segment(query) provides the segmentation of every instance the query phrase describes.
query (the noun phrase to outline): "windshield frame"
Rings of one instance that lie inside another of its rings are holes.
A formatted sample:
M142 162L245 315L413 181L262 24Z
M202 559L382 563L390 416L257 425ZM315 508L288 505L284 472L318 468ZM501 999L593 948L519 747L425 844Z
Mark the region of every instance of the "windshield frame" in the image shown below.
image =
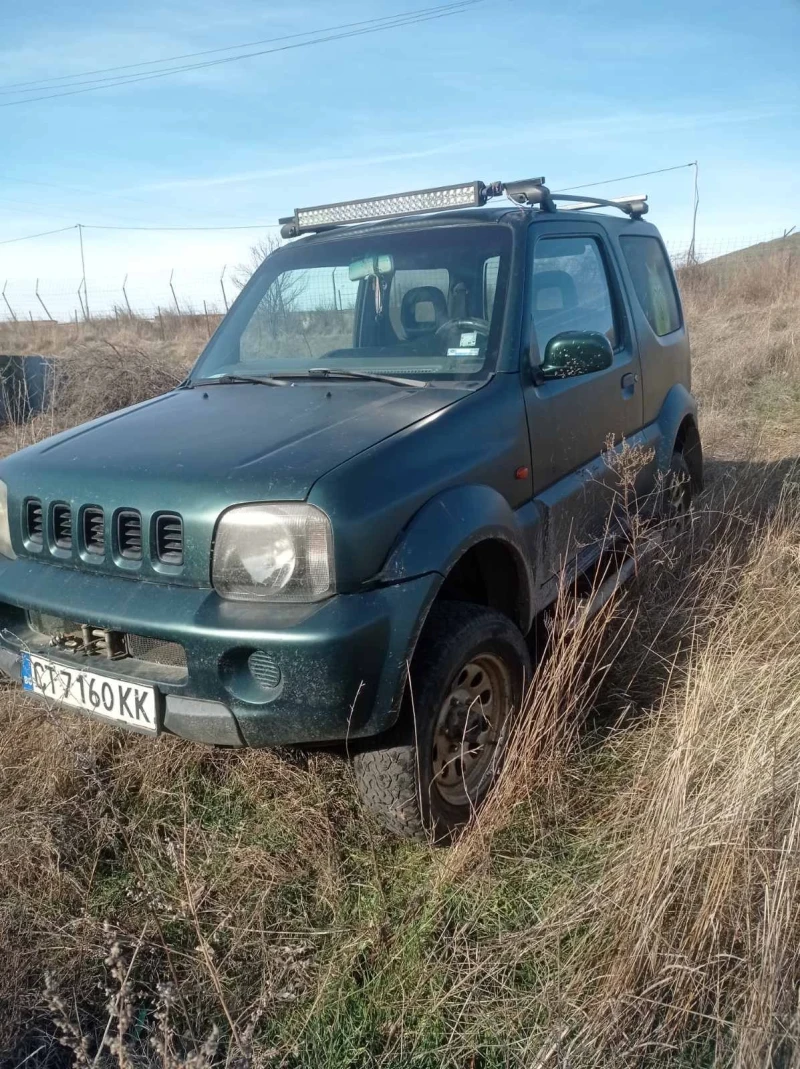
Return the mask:
M519 254L517 228L508 225L505 217L481 219L472 217L461 219L438 220L434 218L385 224L375 227L345 227L311 236L280 247L263 261L242 289L194 364L186 380L186 385L215 374L216 368L207 366L227 343L231 336L241 335L273 280L284 271L321 266L313 262L314 251L322 245L329 246L356 239L360 241L403 234L469 228L502 227L507 245L501 252L488 342L483 365L479 370L459 373L429 373L410 366L408 370L408 378L422 378L436 385L461 384L485 381L498 370L508 370L504 356L511 325L508 318L517 304L512 283ZM293 374L280 368L271 373L279 377L294 378ZM300 382L306 377L303 369L299 369L296 378ZM229 372L233 364L216 364ZM322 357L315 357L312 366L322 363ZM381 365L376 365L375 373L382 371Z

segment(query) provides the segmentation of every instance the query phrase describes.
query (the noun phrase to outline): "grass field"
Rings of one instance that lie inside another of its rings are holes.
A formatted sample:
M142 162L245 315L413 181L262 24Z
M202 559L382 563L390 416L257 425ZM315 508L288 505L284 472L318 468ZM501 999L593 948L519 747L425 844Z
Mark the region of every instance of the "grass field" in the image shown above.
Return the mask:
M681 285L691 329L709 482L688 533L642 565L637 579L604 615L558 647L539 669L527 718L498 786L477 823L449 851L391 840L360 809L347 764L324 754L210 751L167 737L157 744L33 704L12 688L0 695L0 1044L7 1066L77 1063L102 1065L135 1066L369 1066L471 1069L498 1067L800 1067L800 443L800 254L788 245L682 271ZM205 338L205 323L153 325L119 322L79 327L0 326L0 350L62 353L65 370L56 413L6 433L7 447L175 383Z

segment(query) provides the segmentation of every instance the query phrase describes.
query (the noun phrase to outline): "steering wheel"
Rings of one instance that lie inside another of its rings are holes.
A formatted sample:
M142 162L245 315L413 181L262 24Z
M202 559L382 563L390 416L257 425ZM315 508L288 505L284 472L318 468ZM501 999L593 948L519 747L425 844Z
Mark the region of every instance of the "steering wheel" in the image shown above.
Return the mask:
M473 331L484 335L488 337L490 330L490 325L488 320L475 317L468 317L466 318L454 318L442 324L435 332L435 336L438 338L445 336L449 332L457 330L466 331Z

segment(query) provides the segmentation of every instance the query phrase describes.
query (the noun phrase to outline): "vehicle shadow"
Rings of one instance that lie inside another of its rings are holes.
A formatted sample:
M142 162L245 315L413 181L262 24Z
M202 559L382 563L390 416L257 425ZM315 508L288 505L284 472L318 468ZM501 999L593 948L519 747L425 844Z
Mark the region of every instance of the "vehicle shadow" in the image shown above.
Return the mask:
M658 707L671 680L685 667L691 655L704 645L726 608L736 601L747 564L759 550L766 529L782 507L797 509L792 501L800 502L800 458L790 457L774 461L723 460L709 459L706 463L706 487L696 500L689 528L645 564L631 583L603 637L604 655L599 661L608 666L598 680L586 726L587 732L603 736L622 723L628 724Z

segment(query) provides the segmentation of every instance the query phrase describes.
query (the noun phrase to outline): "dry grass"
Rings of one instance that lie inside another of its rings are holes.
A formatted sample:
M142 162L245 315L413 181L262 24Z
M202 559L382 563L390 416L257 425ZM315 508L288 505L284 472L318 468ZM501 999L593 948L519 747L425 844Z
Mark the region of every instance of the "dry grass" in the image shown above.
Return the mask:
M752 268L748 261L692 269L683 277L709 460L709 487L688 534L643 559L637 582L590 625L583 621L571 637L557 628L534 683L530 710L492 800L456 847L446 852L391 841L361 813L347 766L333 756L210 752L172 738L153 743L35 705L10 689L0 704L0 1023L10 1066L58 1061L51 1040L53 1011L91 1064L106 1029L101 1065L172 1067L219 1028L220 1046L198 1055L197 1065L496 1067L791 1067L800 1065L800 776L800 474L793 463L800 447L800 273L785 249ZM109 360L109 385L140 363L153 370L140 388L133 370L125 400L159 388L188 355L97 331L88 348L74 338L68 360ZM123 363L106 357L109 338Z
M192 362L219 322L219 316L180 316L168 313L163 313L154 319L123 315L108 319L96 319L86 322L11 321L7 320L0 322L0 353L56 355L61 356L68 354L78 347L103 349L109 342L119 347L125 345L146 349L152 361Z
M703 403L703 432L706 449L718 456L745 458L753 448L774 458L795 451L800 432L800 318L800 242L773 243L776 247L758 256L728 256L718 265L702 265L683 269L680 281L692 334L694 361L694 386Z
M0 323L0 352L24 355L34 353L54 357L52 376L53 399L49 409L28 423L10 424L0 429L0 449L4 452L14 451L54 433L150 398L171 389L183 379L207 339L207 326L204 318L194 319L172 316L153 321L128 317L118 320L100 320L87 323Z

